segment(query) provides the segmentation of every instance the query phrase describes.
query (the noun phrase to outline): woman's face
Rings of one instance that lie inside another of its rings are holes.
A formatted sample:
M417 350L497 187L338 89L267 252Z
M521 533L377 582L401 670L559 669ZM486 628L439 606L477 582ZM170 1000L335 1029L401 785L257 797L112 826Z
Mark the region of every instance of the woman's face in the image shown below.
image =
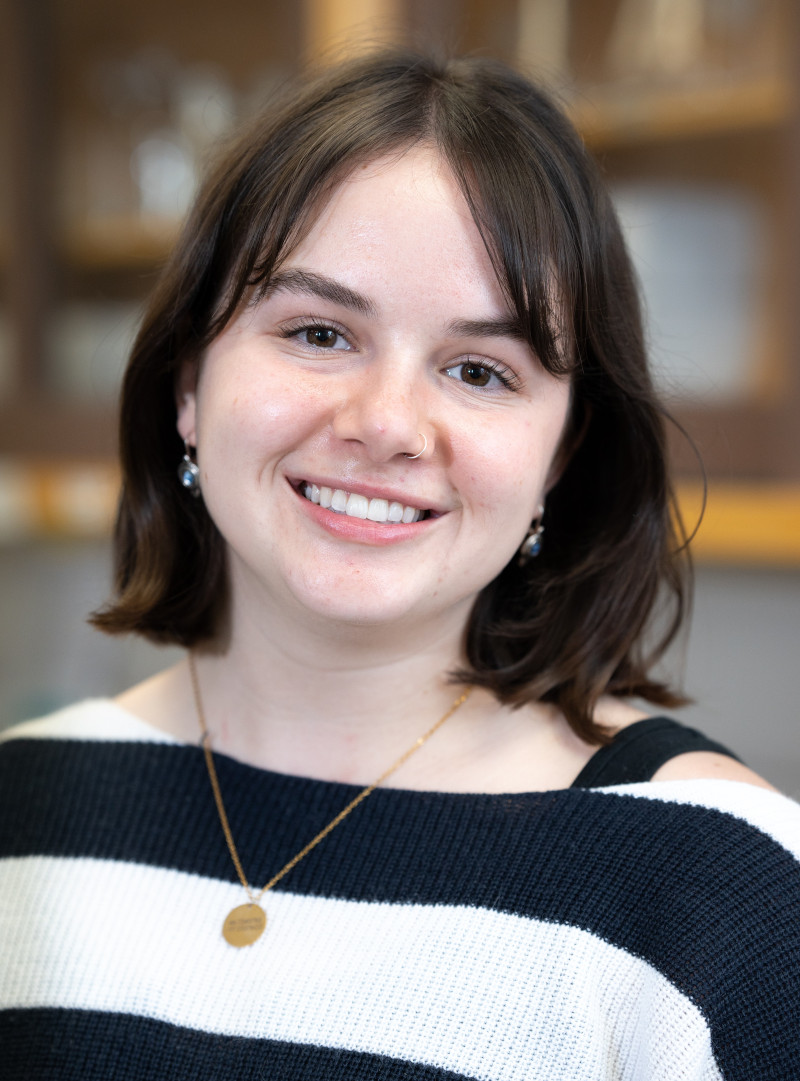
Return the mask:
M204 502L228 545L234 606L264 602L278 615L302 611L339 622L373 625L445 617L462 627L475 596L510 561L544 498L569 410L570 384L547 374L520 336L464 197L445 163L433 149L415 148L357 169L339 187L277 273L266 296L242 312L207 349L197 376L185 371L179 399L178 432L197 448Z

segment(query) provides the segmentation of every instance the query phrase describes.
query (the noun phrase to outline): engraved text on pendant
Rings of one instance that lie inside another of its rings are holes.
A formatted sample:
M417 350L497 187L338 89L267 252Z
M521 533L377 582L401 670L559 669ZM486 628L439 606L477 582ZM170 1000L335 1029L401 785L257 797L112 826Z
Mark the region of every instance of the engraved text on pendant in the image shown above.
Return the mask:
M266 914L260 906L254 903L247 903L233 909L228 915L223 925L222 933L226 941L234 947L244 947L252 944L260 937L265 929L267 920Z

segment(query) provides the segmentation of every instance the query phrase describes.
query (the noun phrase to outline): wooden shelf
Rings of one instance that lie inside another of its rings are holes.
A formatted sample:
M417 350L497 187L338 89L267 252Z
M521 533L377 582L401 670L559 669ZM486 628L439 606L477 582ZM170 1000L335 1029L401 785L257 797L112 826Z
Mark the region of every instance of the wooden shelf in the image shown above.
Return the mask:
M591 149L600 150L693 138L776 129L788 123L794 115L795 105L793 87L788 79L777 76L688 83L677 88L630 86L580 88L580 96L567 105L570 115Z
M178 231L178 223L166 221L152 224L133 219L122 218L103 221L66 231L61 242L62 256L68 264L79 269L91 271L150 268L164 261L169 253Z
M7 455L18 458L23 462L31 460L98 461L112 461L117 444L117 406L88 402L67 402L39 396L19 395L0 403L0 462Z
M119 488L119 473L116 466L107 462L84 462L62 463L25 462L15 459L0 459L0 542L9 543L50 536L66 538L94 538L110 536Z
M606 87L583 88L582 97L569 104L569 112L591 149L597 151L658 144L676 140L777 129L791 121L795 106L792 84L786 78L766 77L757 79L731 80L673 88L632 88L626 92ZM61 256L70 267L90 272L150 269L165 261L178 232L178 222L147 223L133 218L118 218L67 228L60 241Z

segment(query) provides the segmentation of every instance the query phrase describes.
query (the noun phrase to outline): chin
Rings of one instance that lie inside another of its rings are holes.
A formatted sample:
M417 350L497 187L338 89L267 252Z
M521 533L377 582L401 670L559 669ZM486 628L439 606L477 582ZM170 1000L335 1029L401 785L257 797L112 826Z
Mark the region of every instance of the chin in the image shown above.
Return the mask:
M308 589L294 589L293 594L297 603L309 613L331 623L355 627L385 627L411 620L415 622L429 614L424 612L420 597L412 597L405 590L401 593L386 590L377 583L365 583L358 581L332 590Z

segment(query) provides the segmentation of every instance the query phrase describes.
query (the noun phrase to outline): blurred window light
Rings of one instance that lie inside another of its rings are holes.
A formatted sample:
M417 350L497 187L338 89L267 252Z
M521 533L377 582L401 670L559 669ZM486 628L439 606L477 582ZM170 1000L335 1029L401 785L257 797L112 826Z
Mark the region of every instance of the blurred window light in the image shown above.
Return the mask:
M759 323L762 304L765 228L757 201L732 187L643 182L616 186L614 199L642 287L650 353L660 390L671 397L722 405L745 398L755 386L754 358L758 356Z

